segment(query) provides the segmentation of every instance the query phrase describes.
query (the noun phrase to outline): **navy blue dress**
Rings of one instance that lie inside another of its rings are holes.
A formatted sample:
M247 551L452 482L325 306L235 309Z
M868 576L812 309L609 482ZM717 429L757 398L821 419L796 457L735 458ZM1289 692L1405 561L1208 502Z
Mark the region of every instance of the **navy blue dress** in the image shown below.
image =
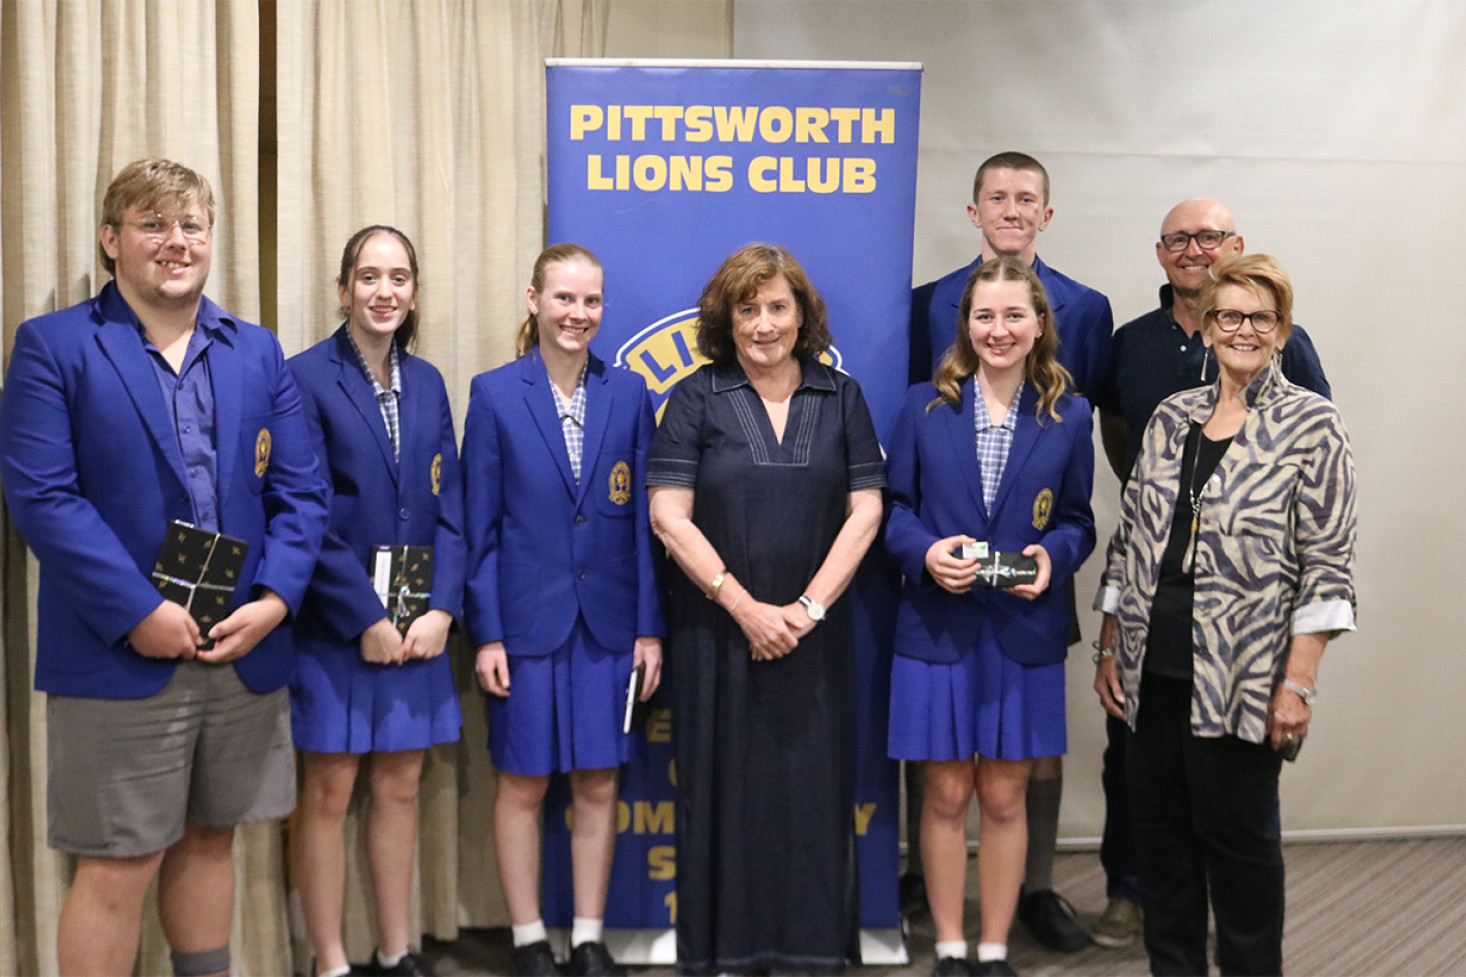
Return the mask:
M729 614L706 597L683 573L670 576L669 666L678 790L678 966L680 973L837 972L858 955L853 833L855 697L850 603L840 600L790 655L774 661L752 662L746 637ZM648 459L648 484L695 489L693 520L735 576L759 600L778 605L794 602L820 567L846 519L849 492L885 485L880 447L862 394L855 380L811 359L802 362L803 380L791 398L783 442L776 440L765 409L737 363L705 366L674 389Z

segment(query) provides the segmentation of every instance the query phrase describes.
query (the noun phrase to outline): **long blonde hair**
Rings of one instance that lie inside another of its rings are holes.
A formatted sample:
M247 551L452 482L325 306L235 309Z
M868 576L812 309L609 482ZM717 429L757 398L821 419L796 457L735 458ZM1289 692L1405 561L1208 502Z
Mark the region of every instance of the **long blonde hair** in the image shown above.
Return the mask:
M1038 415L1046 411L1056 420L1062 420L1056 409L1057 402L1073 384L1071 376L1057 360L1058 339L1051 309L1043 285L1032 268L1012 256L1002 255L981 263L968 279L961 301L954 345L943 355L932 380L939 396L928 405L928 410L943 402L960 408L962 384L978 370L980 359L972 343L968 326L972 305L972 295L977 284L1004 281L1019 281L1027 284L1031 301L1041 329L1025 361L1024 372L1026 378L1039 392Z

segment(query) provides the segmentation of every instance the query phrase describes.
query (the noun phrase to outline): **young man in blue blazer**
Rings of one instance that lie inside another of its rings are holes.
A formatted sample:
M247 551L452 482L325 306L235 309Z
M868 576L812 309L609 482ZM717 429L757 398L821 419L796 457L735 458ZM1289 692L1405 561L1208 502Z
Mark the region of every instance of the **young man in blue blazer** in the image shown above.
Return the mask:
M976 173L968 216L981 235L981 251L974 261L937 280L913 289L911 303L909 381L914 384L929 380L943 354L951 346L957 327L958 309L966 283L976 266L999 255L1013 255L1035 270L1048 296L1059 341L1058 359L1074 379L1074 392L1092 399L1108 362L1113 319L1108 297L1044 264L1036 252L1036 238L1052 220L1049 176L1039 160L1021 152L1002 152L983 161ZM1052 890L1052 871L1062 789L1062 757L1044 759L1034 770L1027 801L1029 828L1028 875L1018 917L1044 946L1062 952L1075 952L1090 943L1068 904ZM907 789L918 800L908 803L908 843L913 852L918 850L920 779L907 774ZM925 902L918 873L920 858L915 858L902 882L903 903L909 906ZM1071 643L1078 640L1077 624L1071 627ZM1073 618L1072 580L1068 600Z
M293 668L286 635L275 629L298 605L314 566L325 522L325 488L308 441L296 388L274 335L228 314L203 295L211 258L214 198L206 179L176 162L147 158L123 168L106 192L99 243L103 264L115 279L85 303L23 323L17 332L0 413L0 470L12 516L40 562L36 688L47 694L49 844L78 856L76 877L60 916L58 961L62 973L131 973L137 951L143 898L154 876L160 876L159 905L178 975L227 973L233 896L232 825L285 816L294 803L294 768L285 685ZM164 599L149 576L173 520L242 539L249 547L226 615L203 634L183 605Z

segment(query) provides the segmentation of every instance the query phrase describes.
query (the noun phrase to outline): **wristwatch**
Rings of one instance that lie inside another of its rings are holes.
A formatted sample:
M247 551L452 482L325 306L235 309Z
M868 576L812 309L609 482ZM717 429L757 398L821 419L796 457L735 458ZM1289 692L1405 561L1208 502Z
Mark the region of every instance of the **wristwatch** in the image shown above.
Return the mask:
M811 621L818 623L824 620L826 615L826 608L820 603L814 600L807 595L801 595L798 599L799 603L804 606Z

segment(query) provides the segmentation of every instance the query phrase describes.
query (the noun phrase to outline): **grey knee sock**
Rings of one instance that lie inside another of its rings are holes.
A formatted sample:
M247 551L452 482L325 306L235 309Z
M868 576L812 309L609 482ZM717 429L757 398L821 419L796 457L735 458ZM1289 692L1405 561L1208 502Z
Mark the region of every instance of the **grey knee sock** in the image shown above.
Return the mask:
M1053 779L1030 780L1026 791L1026 820L1028 833L1024 883L1025 891L1042 891L1053 887L1052 878L1063 781L1061 776Z
M171 951L171 960L175 977L206 977L213 974L229 972L231 967L230 945L226 944L213 950L194 952Z

